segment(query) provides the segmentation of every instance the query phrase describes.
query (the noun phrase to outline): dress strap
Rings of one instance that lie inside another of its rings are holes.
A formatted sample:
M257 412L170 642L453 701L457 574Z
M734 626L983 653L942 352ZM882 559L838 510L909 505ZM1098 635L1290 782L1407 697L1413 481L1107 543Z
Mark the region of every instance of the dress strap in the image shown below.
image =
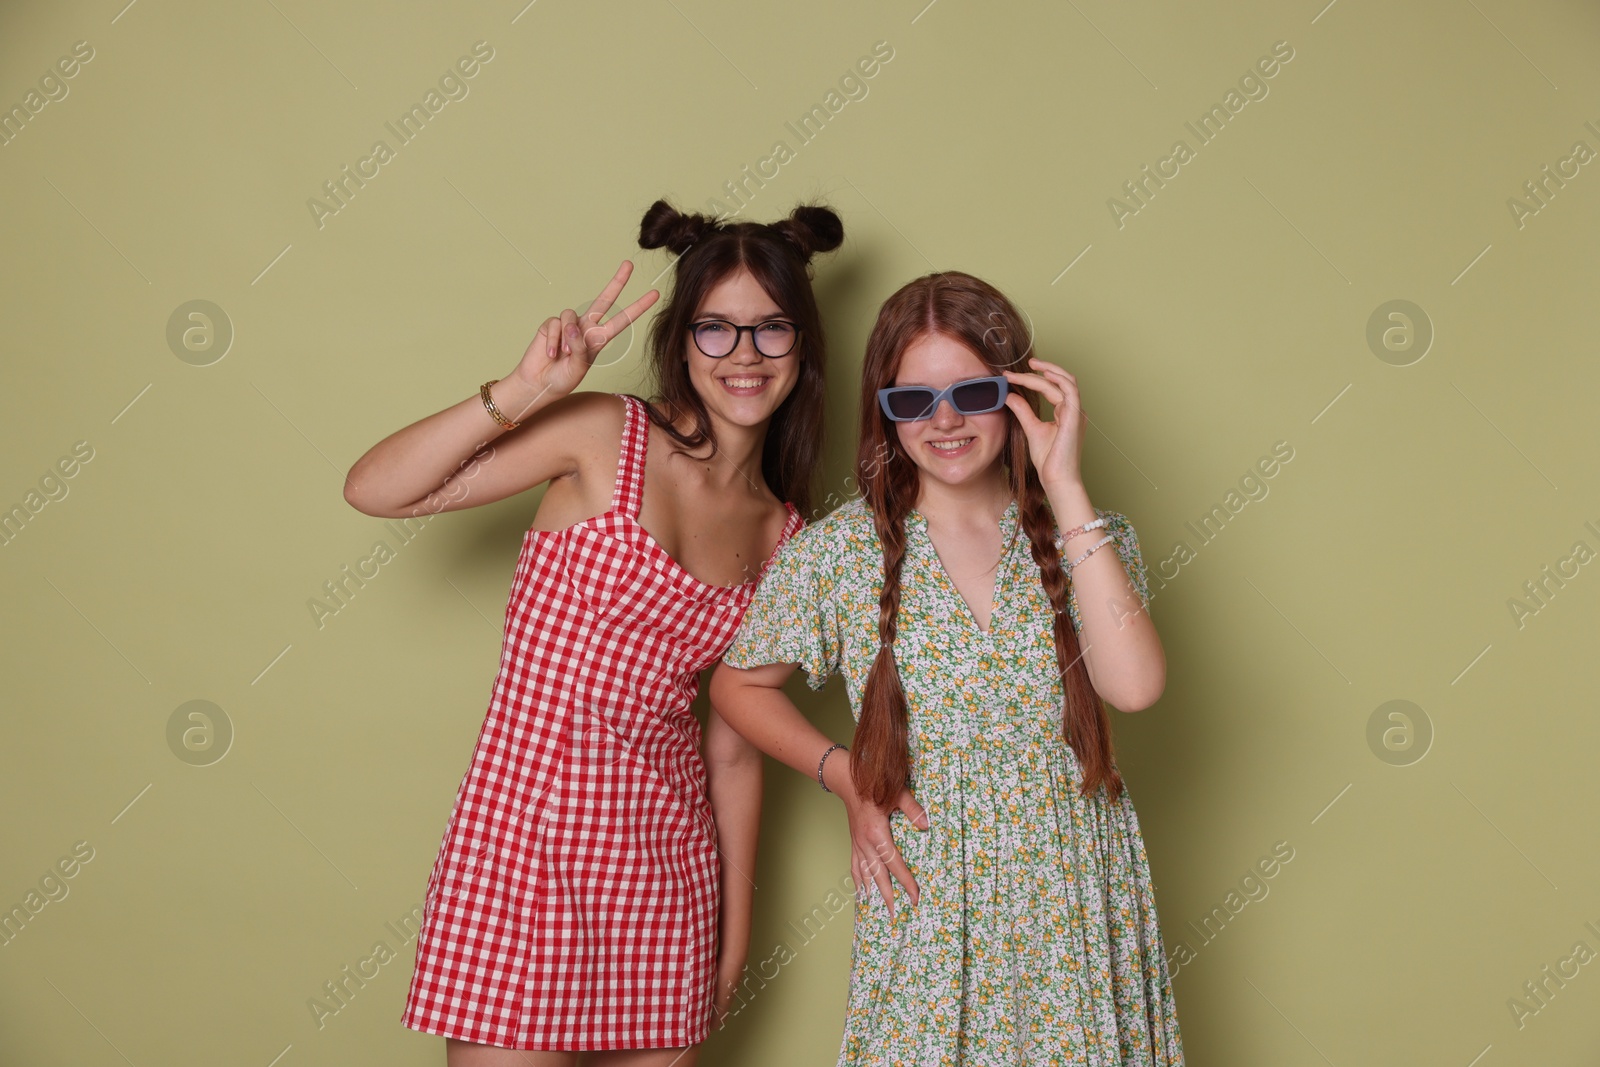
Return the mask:
M789 513L784 529L779 548L805 524L802 516L792 503L785 501L785 506Z
M637 518L641 504L644 470L648 444L649 419L642 402L631 396L623 395L626 411L616 479L611 504L612 510L621 512L632 518Z
M790 539L804 524L803 517L791 502L784 501L784 505L788 513L785 524L778 540L770 555L762 565L760 573L764 574L776 558L784 546Z

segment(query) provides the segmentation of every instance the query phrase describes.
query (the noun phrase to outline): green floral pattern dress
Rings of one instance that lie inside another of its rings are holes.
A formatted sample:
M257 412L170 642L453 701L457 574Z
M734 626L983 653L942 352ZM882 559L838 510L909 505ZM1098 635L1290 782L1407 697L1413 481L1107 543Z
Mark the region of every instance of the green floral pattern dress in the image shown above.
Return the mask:
M909 514L896 657L908 702L914 795L929 813L931 830L918 832L898 810L891 815L893 837L920 886L915 909L897 882L893 921L874 882L857 898L849 997L839 1064L893 1067L1045 1067L1182 1067L1183 1053L1147 857L1130 796L1080 795L1081 766L1061 734L1063 698L1052 638L1053 611L1012 504L1000 522L1007 553L998 572L990 629L982 631L937 556L920 512ZM724 662L737 667L798 662L814 689L839 670L855 715L876 650L882 556L870 512L859 497L795 534L769 566ZM1135 531L1124 516L1098 510L1140 598L1150 597ZM1069 615L1080 630L1081 615L1073 593Z

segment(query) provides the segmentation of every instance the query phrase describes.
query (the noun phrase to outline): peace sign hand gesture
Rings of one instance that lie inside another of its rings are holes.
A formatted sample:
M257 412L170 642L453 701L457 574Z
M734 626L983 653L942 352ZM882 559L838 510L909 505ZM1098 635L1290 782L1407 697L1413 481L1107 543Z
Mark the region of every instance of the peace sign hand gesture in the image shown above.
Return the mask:
M659 298L659 290L651 289L620 312L602 321L631 275L633 264L625 259L614 276L581 316L570 308L544 322L512 374L526 383L536 396L551 401L572 392L579 384L604 346L630 325Z
M1003 371L1008 382L1035 390L1054 407L1053 419L1047 422L1036 416L1023 397L1015 393L1008 393L1005 403L1021 424L1029 447L1030 457L1047 492L1054 487L1081 483L1081 448L1086 418L1082 409L1075 376L1056 365L1037 358L1029 358L1028 362L1036 372Z

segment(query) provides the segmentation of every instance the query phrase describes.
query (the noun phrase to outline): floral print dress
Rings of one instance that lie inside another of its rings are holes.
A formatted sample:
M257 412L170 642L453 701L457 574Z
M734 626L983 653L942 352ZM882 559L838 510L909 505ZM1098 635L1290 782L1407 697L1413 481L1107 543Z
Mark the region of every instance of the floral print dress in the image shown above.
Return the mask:
M1182 1067L1182 1047L1147 857L1130 796L1080 795L1081 766L1061 734L1063 698L1052 637L1053 611L1013 503L1000 521L1006 553L997 575L989 630L981 630L938 558L920 512L910 512L895 655L908 705L913 793L929 814L930 830L919 832L899 810L891 814L892 835L920 887L915 908L896 881L893 921L874 882L857 898L849 995L839 1064L896 1067L1114 1067ZM855 716L877 648L882 556L870 511L859 497L795 534L768 568L723 661L735 667L798 662L814 689L841 671ZM1135 531L1123 515L1097 509L1142 601L1150 598ZM1068 612L1079 630L1082 616L1073 593Z

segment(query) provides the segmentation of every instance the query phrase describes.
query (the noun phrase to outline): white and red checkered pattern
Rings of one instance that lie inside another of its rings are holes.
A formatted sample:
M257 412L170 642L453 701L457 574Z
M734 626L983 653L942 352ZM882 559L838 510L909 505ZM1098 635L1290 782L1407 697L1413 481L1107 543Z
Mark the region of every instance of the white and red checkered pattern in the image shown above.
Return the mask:
M693 702L701 673L729 647L757 581L727 587L704 584L681 567L637 522L649 434L648 417L640 401L623 396L627 414L611 510L560 531L527 531L508 600L501 660L485 721L428 883L414 971L402 1019L407 1028L515 1049L584 1050L679 1047L701 1043L710 1030L719 904L719 859ZM792 504L779 547L803 524Z

